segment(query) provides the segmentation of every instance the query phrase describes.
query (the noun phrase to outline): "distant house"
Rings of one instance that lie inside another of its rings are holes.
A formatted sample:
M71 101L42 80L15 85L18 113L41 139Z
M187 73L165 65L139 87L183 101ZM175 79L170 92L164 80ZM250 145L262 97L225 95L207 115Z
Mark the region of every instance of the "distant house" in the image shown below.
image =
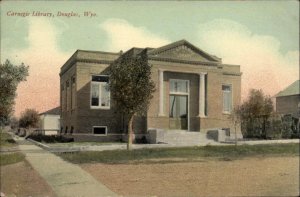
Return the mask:
M299 87L300 89L299 83L300 85L300 80L297 80L286 88L278 93L275 97L276 97L276 111L280 114L289 114L293 116L295 118L299 118L300 116L300 92Z
M55 107L57 108L54 108L39 114L40 118L40 124L39 129L43 134L48 135L53 135L58 134L58 133L60 130L60 107Z
M122 139L126 133L127 127L124 115L119 113L110 96L110 91L107 87L109 82L109 73L104 73L110 65L120 57L126 55L138 58L141 54L147 54L148 64L152 66L152 80L154 81L156 90L153 94L149 109L145 117L135 117L133 124L136 137L147 137L151 131L157 139L161 132L169 133L192 134L200 133L204 135L210 130L215 129L227 132L228 137L234 137L234 126L229 117L234 107L240 104L241 96L241 74L239 65L233 65L223 64L221 59L205 52L185 40L181 40L158 48L133 48L123 53L113 53L109 52L77 50L61 68L60 75L60 93L62 134L70 134L74 137L89 140L113 141ZM178 135L178 139L185 135ZM242 137L239 127L239 136Z

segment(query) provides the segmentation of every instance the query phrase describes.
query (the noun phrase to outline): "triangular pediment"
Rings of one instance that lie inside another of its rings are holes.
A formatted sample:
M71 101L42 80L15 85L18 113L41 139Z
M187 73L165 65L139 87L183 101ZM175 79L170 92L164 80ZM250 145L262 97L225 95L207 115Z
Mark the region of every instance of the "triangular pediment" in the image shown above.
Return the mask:
M150 51L149 54L153 57L163 58L181 60L191 61L208 62L217 62L221 61L220 59L207 53L196 47L190 43L184 40L183 40L176 42Z

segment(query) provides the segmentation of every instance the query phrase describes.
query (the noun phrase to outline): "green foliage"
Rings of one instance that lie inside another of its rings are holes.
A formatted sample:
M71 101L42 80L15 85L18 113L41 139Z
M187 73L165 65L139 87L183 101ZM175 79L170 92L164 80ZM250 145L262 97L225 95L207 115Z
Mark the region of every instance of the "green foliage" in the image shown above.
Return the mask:
M230 158L230 160L249 156L256 156L260 155L269 156L279 156L288 155L299 156L299 145L296 143L292 143L290 144L283 144L261 145L241 145L236 148L233 146L217 146L195 147L166 148L144 149L138 149L130 151L123 150L103 151L99 152L95 151L87 151L83 152L69 153L59 154L62 158L70 162L75 163L92 163L96 162L105 163L113 163L111 164L134 162L148 162L144 160L151 159L160 159L174 158L179 159L179 158L192 160L194 159L196 160L200 158Z
M19 120L15 117L11 117L9 121L11 129L17 129L19 126Z
M38 127L39 121L40 121L39 116L37 111L33 109L26 109L25 111L21 113L21 116L19 122L19 126L23 128L27 128L31 127L34 128Z
M249 94L249 98L240 106L241 114L242 119L249 119L259 117L264 117L262 116L268 117L273 113L274 109L272 101L270 96L264 95L264 92L263 94L262 90L251 89Z
M244 136L247 137L266 138L267 136L267 126L268 122L274 111L273 103L272 102L271 97L266 95L260 90L251 89L249 95L248 99L237 109L233 112L236 114L240 117L242 125L242 131Z
M3 125L8 123L9 117L11 114L13 110L14 101L18 84L22 81L25 81L27 76L28 76L28 71L29 67L24 65L23 62L21 65L17 66L11 64L9 60L6 60L4 64L0 64L0 125Z
M129 116L131 116L136 113L143 114L146 112L155 87L154 83L151 79L151 67L148 63L146 53L139 56L135 56L128 54L124 54L113 64L111 66L109 71L110 73L110 86L112 99L116 102L117 110Z
M117 111L121 113L127 117L128 125L128 144L127 149L130 150L131 148L133 129L133 119L134 115L145 115L148 109L152 95L155 90L155 85L151 78L151 67L148 63L147 55L146 50L138 55L134 55L133 51L129 51L121 56L116 62L111 65L109 69L110 77L110 86L111 94L112 98L115 103Z

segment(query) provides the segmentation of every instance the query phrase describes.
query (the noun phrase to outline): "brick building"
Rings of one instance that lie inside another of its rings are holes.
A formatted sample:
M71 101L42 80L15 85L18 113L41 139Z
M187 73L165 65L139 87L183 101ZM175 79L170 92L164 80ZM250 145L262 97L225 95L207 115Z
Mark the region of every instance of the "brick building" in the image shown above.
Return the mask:
M220 58L209 54L203 51L185 40L181 40L158 48L133 48L123 54L106 52L77 50L61 68L60 76L61 92L60 90L61 110L61 132L72 136L79 139L109 141L120 140L126 133L127 126L123 115L118 113L110 96L110 92L106 88L109 82L109 75L105 74L105 71L109 65L122 55L130 53L133 55L138 55L142 52L146 52L148 57L148 62L152 67L152 79L156 85L156 89L148 111L146 117L135 117L133 124L136 136L147 136L149 130L154 131L160 130L169 131L197 132L204 133L212 129L224 129L228 131L227 134L232 136L232 132L234 127L232 123L228 118L234 106L240 103L241 85L241 77L240 66L234 65L223 64ZM239 135L241 136L240 129L238 129Z

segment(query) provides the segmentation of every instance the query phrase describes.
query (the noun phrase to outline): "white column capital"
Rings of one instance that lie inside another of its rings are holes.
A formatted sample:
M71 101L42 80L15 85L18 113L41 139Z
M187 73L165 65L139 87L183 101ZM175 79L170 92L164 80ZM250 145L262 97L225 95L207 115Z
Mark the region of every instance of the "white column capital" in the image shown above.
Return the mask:
M202 75L206 75L208 73L206 72L200 72L197 74Z

